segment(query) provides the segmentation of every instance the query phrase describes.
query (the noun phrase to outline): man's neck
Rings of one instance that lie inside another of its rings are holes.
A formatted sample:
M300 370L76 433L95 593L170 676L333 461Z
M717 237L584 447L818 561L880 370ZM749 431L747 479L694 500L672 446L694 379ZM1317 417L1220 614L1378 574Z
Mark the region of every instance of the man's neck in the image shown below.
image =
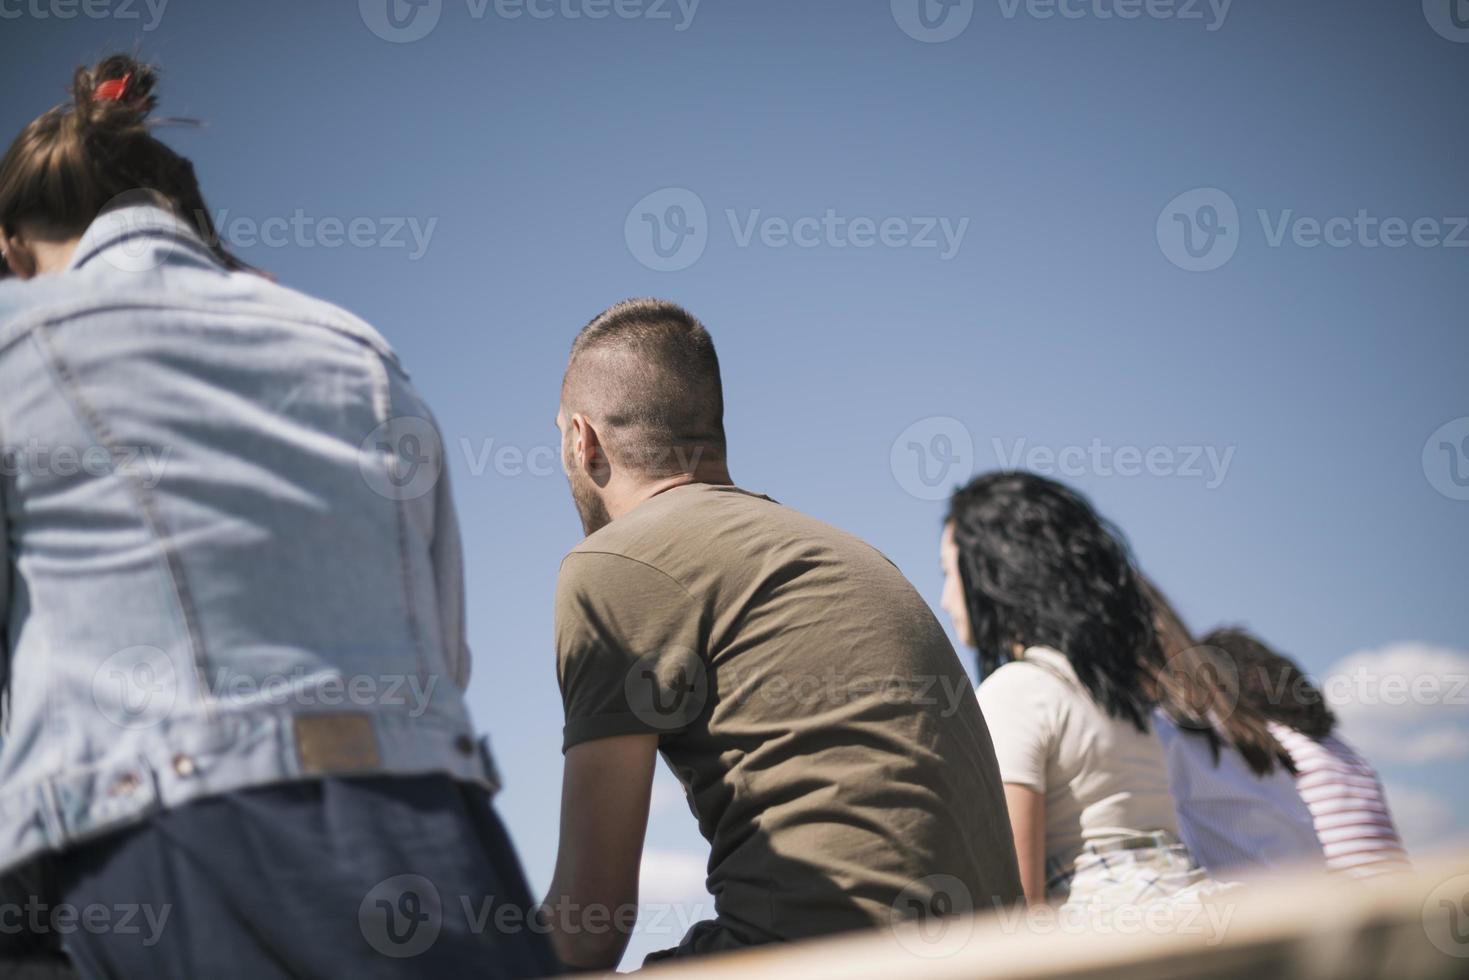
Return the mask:
M675 488L693 485L734 486L727 467L720 465L701 467L693 473L683 473L641 482L620 495L617 499L608 501L608 512L613 520L625 515L649 500Z

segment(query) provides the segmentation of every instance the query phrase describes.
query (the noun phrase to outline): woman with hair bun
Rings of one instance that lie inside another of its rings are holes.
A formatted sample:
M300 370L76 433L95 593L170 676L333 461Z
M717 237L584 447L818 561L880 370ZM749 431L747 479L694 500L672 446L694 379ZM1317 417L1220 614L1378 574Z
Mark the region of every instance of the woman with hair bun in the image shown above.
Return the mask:
M1179 840L1163 750L1149 724L1157 701L1153 679L1164 665L1149 606L1121 535L1104 522L1082 496L1055 482L1026 472L982 474L953 495L939 553L946 578L943 603L962 642L977 649L983 678L977 694L998 755L1027 900L1104 913L1126 906L1198 904L1219 890Z
M438 427L391 349L376 330L347 312L254 274L220 244L191 164L153 135L158 76L152 67L121 54L75 74L73 100L26 125L0 163L0 250L12 281L0 283L0 538L9 544L0 568L0 895L23 893L50 908L142 910L131 928L72 928L64 948L83 977L542 976L558 969L543 932L527 922L533 906L513 848L489 801L497 785L493 763L471 724L463 694L469 670L459 536ZM0 960L31 948L36 937L0 936Z
M223 269L235 271L248 268L221 246L190 162L153 136L147 119L156 107L157 70L126 55L113 55L92 68L77 68L72 87L73 104L49 110L26 127L13 143L0 166L0 247L7 270L23 279L66 269L83 234L99 216L126 203L152 202L187 225Z

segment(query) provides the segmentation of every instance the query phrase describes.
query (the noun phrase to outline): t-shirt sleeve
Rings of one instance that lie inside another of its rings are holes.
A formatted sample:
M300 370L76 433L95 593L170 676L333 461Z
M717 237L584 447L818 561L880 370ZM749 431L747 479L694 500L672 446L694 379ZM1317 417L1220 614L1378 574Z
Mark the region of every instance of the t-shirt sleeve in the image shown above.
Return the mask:
M702 715L709 695L708 671L700 651L700 612L694 600L674 579L649 565L615 554L574 552L563 563L558 581L555 609L557 668L565 715L563 751L585 741L631 734L674 735L687 729Z
M1002 782L1026 786L1042 793L1046 791L1046 771L1053 747L1054 719L1056 709L1054 681L1040 669L1032 665L1017 662L1005 665L986 678L977 690L977 696L996 751Z

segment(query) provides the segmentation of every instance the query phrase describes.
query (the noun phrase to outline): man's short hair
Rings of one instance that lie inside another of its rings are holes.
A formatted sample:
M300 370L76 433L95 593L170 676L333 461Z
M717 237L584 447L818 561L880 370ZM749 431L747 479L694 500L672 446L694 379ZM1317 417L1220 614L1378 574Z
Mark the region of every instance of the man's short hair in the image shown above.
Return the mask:
M613 460L650 477L691 471L700 463L726 460L722 386L717 355L711 335L693 315L674 303L653 299L634 299L618 304L593 319L574 340L561 396L568 412L580 412L590 417L601 435Z

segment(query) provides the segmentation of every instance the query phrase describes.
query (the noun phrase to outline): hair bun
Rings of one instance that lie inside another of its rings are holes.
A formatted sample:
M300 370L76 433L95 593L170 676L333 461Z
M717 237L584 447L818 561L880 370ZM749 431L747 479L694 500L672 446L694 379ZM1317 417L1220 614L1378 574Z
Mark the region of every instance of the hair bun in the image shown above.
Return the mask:
M81 67L75 73L72 93L77 113L87 123L98 125L115 124L140 125L158 104L154 92L157 80L156 69L129 56L120 54L107 57L91 68Z

